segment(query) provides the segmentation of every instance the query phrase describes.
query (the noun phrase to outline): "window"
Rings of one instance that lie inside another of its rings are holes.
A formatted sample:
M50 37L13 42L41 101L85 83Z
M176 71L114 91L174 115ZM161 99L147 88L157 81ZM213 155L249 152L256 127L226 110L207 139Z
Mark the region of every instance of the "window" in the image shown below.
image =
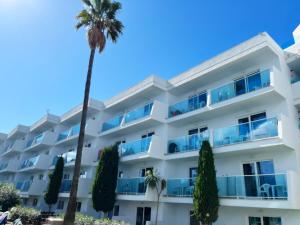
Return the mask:
M147 167L149 168L144 168L140 169L139 176L141 177L145 177L148 170L149 171L153 171L153 167Z
M113 211L113 216L119 216L119 205L115 205Z
M81 211L81 202L77 202L76 205L76 211L79 212Z
M33 207L36 207L38 202L38 199L34 198L32 204Z
M65 180L69 180L70 178L70 174L64 174L63 179Z
M80 178L87 178L87 172L85 171L80 171Z
M44 176L43 174L39 174L39 180L43 180Z
M245 79L243 78L241 79L239 79L234 81L236 96L238 96L246 93L246 86Z
M281 218L279 217L249 217L248 222L249 220L249 225L282 225Z
M64 208L64 201L63 200L59 200L57 206L58 211L59 210L63 210Z
M123 171L119 171L118 177L121 178L125 177L124 176L124 175Z

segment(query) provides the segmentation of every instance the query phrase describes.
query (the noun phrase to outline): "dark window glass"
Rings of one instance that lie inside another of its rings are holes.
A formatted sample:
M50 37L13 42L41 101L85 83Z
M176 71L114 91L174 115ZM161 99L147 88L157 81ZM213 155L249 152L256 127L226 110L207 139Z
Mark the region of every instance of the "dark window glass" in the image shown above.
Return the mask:
M235 83L235 92L236 96L238 96L246 93L246 88L245 79L239 79L241 80L236 80Z

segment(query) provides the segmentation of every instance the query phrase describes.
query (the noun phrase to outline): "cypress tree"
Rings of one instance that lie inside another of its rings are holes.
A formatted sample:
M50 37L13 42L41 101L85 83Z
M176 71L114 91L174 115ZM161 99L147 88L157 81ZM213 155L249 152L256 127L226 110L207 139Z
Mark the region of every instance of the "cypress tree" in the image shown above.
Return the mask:
M119 159L118 146L114 145L109 147L104 148L101 152L100 159L96 171L94 182L92 188L92 195L93 207L97 212L101 211L105 213L105 214L113 210L114 204L115 204L116 194L115 192L117 184L118 168Z
M218 191L216 179L216 172L214 162L214 158L210 144L208 141L204 141L201 148L199 152L198 169L198 174L195 185L193 202L194 206L194 217L204 225L210 225L218 219L218 212L219 206Z
M63 176L64 163L64 159L61 157L59 157L56 163L55 168L52 174L49 174L49 181L46 193L44 195L44 199L46 203L49 207L49 212L51 211L51 207L52 205L57 203L58 199L59 192Z

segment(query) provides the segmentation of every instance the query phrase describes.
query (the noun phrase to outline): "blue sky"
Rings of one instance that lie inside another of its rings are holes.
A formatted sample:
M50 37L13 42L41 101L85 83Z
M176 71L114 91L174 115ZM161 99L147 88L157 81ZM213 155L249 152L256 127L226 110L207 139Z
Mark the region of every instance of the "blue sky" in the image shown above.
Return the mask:
M292 31L300 22L300 0L253 0L249 1L231 0L163 0L148 0L128 1L122 0L123 9L119 16L125 25L124 34L116 45L108 44L103 55L96 55L91 92L91 97L99 99L107 99L142 80L150 74L155 74L168 79L265 30L280 44L286 43L292 39ZM74 27L76 14L82 7L81 0L0 0L0 94L1 98L0 115L0 132L8 132L18 124L30 125L45 114L48 109L52 113L60 115L82 101L84 82L86 74L89 51L84 31L75 31Z

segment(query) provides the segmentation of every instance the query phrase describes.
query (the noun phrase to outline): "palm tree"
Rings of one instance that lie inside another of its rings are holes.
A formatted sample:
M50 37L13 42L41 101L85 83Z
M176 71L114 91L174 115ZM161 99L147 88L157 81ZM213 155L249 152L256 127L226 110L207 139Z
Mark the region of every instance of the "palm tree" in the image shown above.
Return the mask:
M152 189L155 189L157 194L156 210L155 225L157 225L158 219L158 211L159 207L160 197L163 191L166 187L166 180L162 179L161 178L156 172L153 172L153 170L148 170L147 173L145 181L146 185Z
M80 129L77 148L77 152L74 169L74 173L72 183L68 205L64 220L64 225L74 225L76 206L76 199L78 186L78 182L80 174L81 161L85 130L87 113L92 72L94 57L96 49L99 49L99 53L103 52L106 44L106 39L110 39L113 43L117 42L118 37L122 34L123 26L122 22L116 19L116 14L121 8L121 3L109 0L82 0L85 6L85 7L77 16L78 23L76 25L77 29L84 27L87 29L87 37L90 48L90 52L89 63L85 87L83 107L82 111Z

